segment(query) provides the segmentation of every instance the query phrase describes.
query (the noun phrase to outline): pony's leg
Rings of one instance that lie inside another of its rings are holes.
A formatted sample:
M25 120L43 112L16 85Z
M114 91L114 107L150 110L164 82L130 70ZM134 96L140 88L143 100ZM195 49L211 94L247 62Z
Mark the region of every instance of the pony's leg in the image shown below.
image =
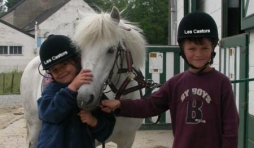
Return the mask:
M37 139L41 126L41 121L37 118L33 119L27 119L27 128L28 132L27 130L28 134L27 137L29 144L29 148L34 148L36 147L36 143Z
M126 134L126 138L124 135L125 138L120 139L116 139L115 142L117 146L117 148L132 148L133 143L135 139L136 133L137 132L132 132L134 133L131 133L127 135Z
M42 123L40 119L39 121L38 114L37 106L33 104L36 104L31 102L33 101L30 101L30 104L26 103L28 104L24 105L24 110L26 122L27 128L27 139L29 144L29 148L35 148L36 146L37 139L39 132L41 128Z
M111 141L115 143L115 145L116 143L118 148L131 148L135 139L136 132L140 127L142 123L143 119L131 118L117 117L116 124L113 133L109 139L106 141Z

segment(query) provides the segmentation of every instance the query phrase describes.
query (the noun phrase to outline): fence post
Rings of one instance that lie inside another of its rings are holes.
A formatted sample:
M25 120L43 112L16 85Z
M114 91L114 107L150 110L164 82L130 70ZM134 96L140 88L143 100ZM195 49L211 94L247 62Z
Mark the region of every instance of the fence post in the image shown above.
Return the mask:
M14 75L16 74L12 73L11 82L11 93L13 93L13 89L14 81Z
M5 74L3 72L3 92L4 94L5 86Z

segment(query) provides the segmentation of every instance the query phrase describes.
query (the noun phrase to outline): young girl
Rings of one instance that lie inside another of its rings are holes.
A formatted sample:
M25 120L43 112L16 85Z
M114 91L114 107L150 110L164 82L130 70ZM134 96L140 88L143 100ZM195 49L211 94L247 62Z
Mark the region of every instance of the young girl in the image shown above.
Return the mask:
M41 96L38 100L39 119L42 120L42 125L37 142L37 148L95 148L95 139L101 142L105 141L112 133L115 123L115 118L113 114L103 112L99 109L92 111L81 110L78 108L76 99L77 91L81 85L89 84L92 80L93 76L90 70L81 69L80 60L80 53L72 44L70 38L62 35L50 35L43 43L40 50L40 57L42 66L52 77L53 81L46 86Z
M189 66L188 70L182 73L176 75L170 79L157 91L153 93L149 99L144 99L132 100L128 99L124 100L107 100L102 102L102 110L107 111L116 109L115 113L120 116L143 118L145 118L161 114L169 109L171 116L174 139L173 148L237 148L239 119L231 84L228 78L224 75L210 66L213 62L213 59L215 55L214 49L218 42L218 36L217 25L211 16L202 12L195 12L187 15L180 21L178 32L178 42L180 46L182 56Z

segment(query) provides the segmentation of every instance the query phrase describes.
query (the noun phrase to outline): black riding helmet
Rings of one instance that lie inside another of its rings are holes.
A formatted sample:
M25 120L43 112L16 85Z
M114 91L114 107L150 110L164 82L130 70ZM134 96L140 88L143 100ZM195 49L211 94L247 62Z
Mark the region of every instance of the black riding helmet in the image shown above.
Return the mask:
M70 58L75 57L79 54L79 50L74 46L70 38L66 36L62 35L50 35L43 43L41 46L39 54L43 70L47 70L51 67L61 62Z
M179 45L181 45L183 40L188 39L203 38L207 38L211 40L212 40L216 45L219 39L218 36L218 31L216 23L212 17L208 14L203 12L193 12L188 14L187 14L181 21L179 25L177 39ZM197 68L190 64L188 62L184 54L182 47L180 46L181 49L180 54L189 66L195 69L197 69ZM215 57L215 53L214 50L211 54L211 60L202 67L205 68L208 64L212 64L213 62L213 58Z

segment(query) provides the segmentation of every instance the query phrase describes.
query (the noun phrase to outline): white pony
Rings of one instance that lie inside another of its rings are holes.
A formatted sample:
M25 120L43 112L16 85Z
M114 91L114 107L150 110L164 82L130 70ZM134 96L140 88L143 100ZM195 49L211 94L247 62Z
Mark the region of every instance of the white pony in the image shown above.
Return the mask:
M129 49L132 54L132 59L136 69L144 68L145 58L145 48L146 42L141 33L142 30L127 21L120 19L119 11L114 7L110 13L92 14L80 20L75 32L73 39L78 47L81 49L82 60L82 68L87 68L91 69L94 76L93 83L81 86L78 92L77 103L80 108L92 110L100 103L100 96L107 80L110 74L112 84L113 82L118 89L125 79L127 73L121 75L111 72L118 67L112 65L118 65L120 61L122 67L127 67L126 57L122 56L116 60L119 49L124 50ZM41 122L38 118L37 100L41 94L41 85L43 77L39 74L38 69L40 62L39 57L36 57L28 64L23 73L21 80L21 94L24 101L24 106L25 118L27 121L28 135L28 139L30 147L34 147L36 142L38 133L41 126ZM131 148L134 141L136 132L140 127L142 123L143 119L131 118L117 117L116 124L113 133L106 142L112 141L117 144L118 148ZM138 90L125 95L121 95L121 99L141 98ZM114 99L115 94L111 92L106 93L109 99ZM131 80L126 88L129 88L137 84Z

